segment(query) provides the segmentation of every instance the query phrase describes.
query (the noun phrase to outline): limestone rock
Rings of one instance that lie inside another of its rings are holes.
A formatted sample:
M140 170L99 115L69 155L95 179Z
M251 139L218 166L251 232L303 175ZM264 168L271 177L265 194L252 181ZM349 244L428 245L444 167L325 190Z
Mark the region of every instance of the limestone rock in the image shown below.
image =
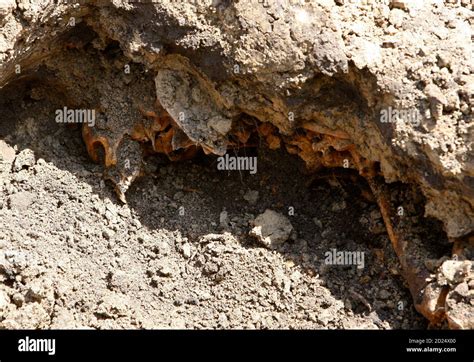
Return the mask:
M253 227L249 235L256 237L258 241L267 247L275 247L282 244L288 240L293 229L293 227L287 217L284 216L268 208L264 213L259 215L253 222L254 227Z

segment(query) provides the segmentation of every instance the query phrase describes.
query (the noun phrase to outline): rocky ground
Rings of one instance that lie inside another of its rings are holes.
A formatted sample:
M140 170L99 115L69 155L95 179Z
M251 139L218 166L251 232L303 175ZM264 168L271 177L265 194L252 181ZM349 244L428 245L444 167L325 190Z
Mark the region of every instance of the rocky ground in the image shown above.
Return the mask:
M235 0L133 2L118 0L92 1L0 0L0 321L1 328L425 328L428 324L415 310L428 319L431 327L474 328L474 164L473 141L474 68L472 47L474 17L472 0L363 0ZM217 156L258 156L258 172L221 170ZM54 113L64 109L96 113L93 124L72 118L73 125L64 124ZM347 265L337 265L326 258L339 252L358 257Z
M426 327L426 322L414 310L376 205L363 197L363 188L330 173L315 180L303 175L304 168L298 159L283 152L259 150L258 172L253 176L247 171L218 171L215 157L199 157L194 161L171 164L154 156L147 159L147 175L134 184L127 194L128 204L124 205L118 200L110 184L100 180L101 167L92 163L88 157L78 129L65 127L50 121L44 104L30 99L22 102L21 111L0 124L5 140L0 142L0 152L3 158L0 178L0 326L4 328L368 328L381 329ZM294 230L287 241L273 248L267 248L249 235L253 220L268 208L288 217ZM325 264L325 253L332 249L364 252L364 267ZM256 149L240 150L256 155Z

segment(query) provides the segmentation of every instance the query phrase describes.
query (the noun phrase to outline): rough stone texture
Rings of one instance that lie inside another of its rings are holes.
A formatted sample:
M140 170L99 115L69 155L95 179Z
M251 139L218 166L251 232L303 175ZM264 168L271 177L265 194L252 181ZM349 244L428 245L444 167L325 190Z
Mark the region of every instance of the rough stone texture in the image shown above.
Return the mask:
M257 238L259 242L268 247L274 247L279 245L288 240L293 229L293 228L288 218L272 210L267 209L264 213L258 216L252 223L254 226L250 233L253 236Z
M474 309L472 305L474 294L473 285L474 277L472 274L474 267L473 262L468 260L460 261L447 260L441 265L440 270L442 277L438 277L438 283L441 287L444 285L450 285L451 287L446 297L446 313L449 326L453 329L474 329Z
M100 114L98 127L83 131L91 156L95 154L90 146L98 140L104 145L106 170L122 195L139 174L141 160L138 148L129 140L151 141L155 150L170 142L174 150L197 145L208 153L223 154L230 145L228 134L243 119L275 126L278 131L268 130L267 141L277 148L280 142L268 140L278 134L288 151L300 155L312 170L318 165L318 154L332 148L344 153L352 143L363 158L378 165L386 183L401 181L419 188L426 199L424 213L442 221L447 235L454 243L474 231L474 159L472 149L473 133L474 64L472 58L472 35L473 11L471 2L413 1L250 1L206 1L145 4L116 1L90 1L85 6L56 4L45 1L18 0L16 10L8 0L0 2L0 87L14 87L29 78L51 79L46 92L39 89L31 92L31 99L49 98L52 87L61 93L70 105L97 109ZM154 124L136 124L142 110L148 119L164 118L151 111L155 99L171 119L161 124L160 128L173 127L163 142L156 142ZM381 115L400 113L402 119L383 122ZM326 147L308 138L328 135ZM439 292L433 292L432 309L436 310ZM126 65L139 70L127 75L122 71ZM299 137L308 130L312 131L304 143ZM449 285L460 293L466 288ZM335 158L333 164L340 165L342 160ZM410 240L409 248L420 243ZM391 215L384 215L386 225ZM124 158L132 161L128 168Z
M12 10L16 7L16 3L15 0L0 0L0 19L4 18L7 14L8 16Z
M15 159L15 150L5 142L2 140L0 140L0 162L4 164L11 165L12 163Z

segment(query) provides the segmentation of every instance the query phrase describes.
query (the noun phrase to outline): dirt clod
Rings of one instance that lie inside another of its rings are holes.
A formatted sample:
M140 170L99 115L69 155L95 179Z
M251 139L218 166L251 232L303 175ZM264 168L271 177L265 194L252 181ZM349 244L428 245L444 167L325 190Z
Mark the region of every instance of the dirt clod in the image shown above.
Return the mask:
M249 234L256 238L263 245L270 248L275 247L280 245L288 240L293 230L293 227L288 218L272 210L268 209L262 214L252 221L253 227Z

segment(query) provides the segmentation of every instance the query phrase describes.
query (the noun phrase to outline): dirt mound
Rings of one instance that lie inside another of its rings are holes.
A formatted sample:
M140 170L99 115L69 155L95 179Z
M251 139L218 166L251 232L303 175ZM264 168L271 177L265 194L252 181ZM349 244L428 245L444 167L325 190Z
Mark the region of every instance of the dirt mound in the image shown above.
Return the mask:
M46 265L31 274L13 250L29 239L31 252L46 252L39 262L49 264L54 246L91 255L71 269L97 271L93 266L98 255L105 257L99 264L112 295L92 292L99 284L84 289L92 294L73 308L67 298L62 302L80 325L108 327L100 321L138 301L139 290L170 302L171 294L139 289L141 275L153 285L183 295L184 281L192 275L197 284L209 277L211 284L254 283L268 279L253 295L278 292L281 282L251 272L257 254L269 255L268 272L279 263L270 250L245 248L250 228L284 256L288 247L325 263L298 269L306 289L321 276L320 265L345 265L346 256L357 269L364 255L376 255L362 269L368 272L398 260L417 309L436 326L447 321L452 328L471 328L473 318L469 298L472 288L474 212L474 171L472 119L473 77L471 34L472 4L444 4L440 1L235 1L167 2L152 4L112 1L91 1L73 4L5 0L0 3L0 21L3 31L0 41L1 135L7 141L0 148L4 159L2 223L7 243L2 268L7 288L3 300L13 315L2 322L11 328L33 305L51 326L59 292L51 278L37 282L44 295L36 298L21 280L50 273ZM180 171L166 172L167 162L191 160L205 163L186 175L197 180L215 167L224 186L218 215L198 216L199 200L213 199L215 189L199 182L178 186L167 191ZM69 223L53 220L42 236L17 238L26 231L22 214L34 213L29 227L38 228L47 222L35 207L52 209L37 198L40 194L59 202L47 215L82 215L64 238L59 231ZM299 211L314 194L314 184L331 191L323 212L333 215L324 221L310 208ZM117 258L128 258L130 265L105 272L117 245L107 248L104 240L128 240ZM342 288L341 298L354 298L372 314L382 315L354 284ZM407 304L376 283L377 300L392 300L391 313L406 311ZM147 248L154 250L161 237L171 253L148 260ZM264 226L266 208L285 226L282 238L275 222ZM394 252L389 252L384 241L367 238L360 225L389 240ZM172 207L177 214L152 217L157 207ZM102 283L104 278L94 274L78 278L84 283ZM60 139L65 127L80 123L75 135ZM116 229L99 233L102 214ZM243 275L224 283L239 267L249 271L249 280ZM109 196L99 175L114 187L118 200ZM134 233L146 232L151 239L134 245ZM262 170L267 153L275 157L266 176ZM227 171L242 182L239 186L223 182ZM304 188L309 195L297 200L291 186ZM195 217L195 229L187 230L186 212ZM286 176L280 186L268 184L268 178ZM227 196L239 193L239 204L231 206ZM83 151L104 168L88 165ZM301 170L294 170L299 162L284 151L305 161ZM137 314L150 312L148 304L136 308ZM150 222L143 232L136 216ZM42 190L36 184L41 176L49 187ZM350 219L350 225L332 220L335 216ZM314 216L317 221L304 226L297 224ZM300 300L292 308L312 309ZM215 254L206 249L210 244L223 252ZM177 296L176 310L187 309ZM217 296L208 303L218 311ZM170 316L168 308L157 308L157 312ZM157 230L164 225L178 234ZM349 327L341 319L332 326ZM314 228L321 229L321 237L314 236ZM76 199L71 209L62 206ZM373 273L358 280L373 280ZM304 185L297 175L306 174ZM283 286L283 295L293 289ZM137 274L129 272L135 263ZM272 194L261 191L270 186ZM281 327L299 325L286 322Z

